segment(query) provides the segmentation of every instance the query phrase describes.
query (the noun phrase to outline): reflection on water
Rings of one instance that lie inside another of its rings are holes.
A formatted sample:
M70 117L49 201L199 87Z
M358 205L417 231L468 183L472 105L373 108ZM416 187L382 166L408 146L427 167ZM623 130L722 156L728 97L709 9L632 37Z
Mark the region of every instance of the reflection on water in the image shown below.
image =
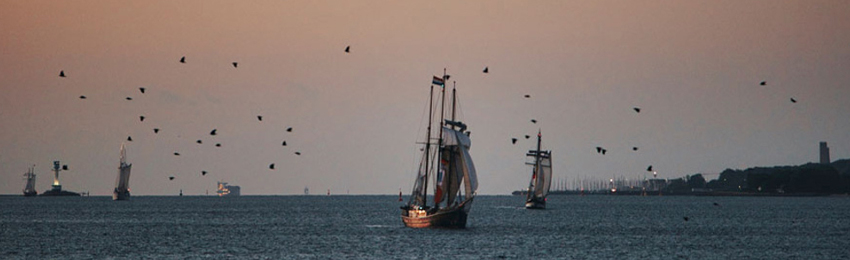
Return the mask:
M523 210L524 196L479 196L475 200L466 230L413 229L402 227L397 196L384 196L247 196L232 198L208 197L153 197L135 196L129 201L112 201L110 197L44 198L0 197L0 259L101 258L106 257L168 259L201 258L240 258L263 259L299 258L338 259L343 258L385 259L462 258L482 259L509 258L637 259L758 258L850 259L850 197L781 198L771 197L704 197L550 196L546 210Z

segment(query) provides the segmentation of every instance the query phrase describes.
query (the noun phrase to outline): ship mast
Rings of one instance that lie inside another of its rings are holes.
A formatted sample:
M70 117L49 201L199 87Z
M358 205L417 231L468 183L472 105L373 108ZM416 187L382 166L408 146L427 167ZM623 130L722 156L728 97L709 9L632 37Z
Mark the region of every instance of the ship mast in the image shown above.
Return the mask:
M424 168L425 174L423 192L423 206L427 206L427 194L429 175L429 166L430 162L429 157L430 153L431 139L432 115L433 107L433 92L434 88L433 83L430 87L429 104L429 119L426 133L425 152L425 163Z

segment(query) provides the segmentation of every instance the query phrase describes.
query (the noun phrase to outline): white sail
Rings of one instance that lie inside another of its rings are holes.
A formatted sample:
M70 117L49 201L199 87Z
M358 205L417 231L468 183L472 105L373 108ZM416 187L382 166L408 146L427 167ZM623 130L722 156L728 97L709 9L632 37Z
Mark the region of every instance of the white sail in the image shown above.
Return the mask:
M545 153L546 157L542 157L537 172L538 177L534 192L536 197L544 197L548 195L550 189L552 174L550 153Z
M120 149L120 162L118 174L116 181L115 189L119 192L125 192L129 190L129 179L132 165L126 163L126 151L123 142Z
M26 180L25 187L23 191L25 194L30 193L35 193L35 184L36 176L33 171L34 171L33 167L32 167L30 168L29 168L27 173L24 174Z

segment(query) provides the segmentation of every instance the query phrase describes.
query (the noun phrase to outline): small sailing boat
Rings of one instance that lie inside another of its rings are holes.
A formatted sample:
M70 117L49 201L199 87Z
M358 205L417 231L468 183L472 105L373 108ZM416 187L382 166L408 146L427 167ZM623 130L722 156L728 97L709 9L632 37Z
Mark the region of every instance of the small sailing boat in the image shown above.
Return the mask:
M24 196L28 197L37 195L37 192L34 187L35 186L36 176L34 173L34 166L29 168L27 172L23 175L26 181L23 191Z
M126 153L125 146L122 142L120 150L120 162L117 179L116 180L116 186L113 192L113 200L128 200L130 197L130 193L128 183L130 175L132 164L126 164Z
M402 211L401 217L405 226L415 228L435 227L440 228L465 228L472 202L476 194L478 184L477 177L473 162L468 152L471 144L466 124L455 120L456 90L452 89L452 101L450 110L451 119L445 119L445 81L450 77L445 75L441 78L435 76L432 82L429 101L429 119L422 157L411 196L407 204L401 207ZM434 92L434 85L441 86L440 112L439 116L434 115L435 108L433 100ZM435 119L439 119L438 139L432 139L432 124ZM431 204L428 204L428 184L433 180L434 191Z
M535 150L530 150L526 155L534 158L534 163L525 163L528 165L533 165L532 177L528 189L525 207L528 209L545 209L546 201L546 196L548 195L551 184L552 177L551 160L551 151L545 151L541 149L542 136L540 131L538 132L537 149Z

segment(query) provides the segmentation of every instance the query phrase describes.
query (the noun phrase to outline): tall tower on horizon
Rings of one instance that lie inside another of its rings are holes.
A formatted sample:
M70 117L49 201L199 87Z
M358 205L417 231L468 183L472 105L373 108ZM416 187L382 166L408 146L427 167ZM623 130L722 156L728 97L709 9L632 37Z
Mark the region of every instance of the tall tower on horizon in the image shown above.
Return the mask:
M827 146L827 142L820 142L820 163L823 164L828 164L832 161L830 161L829 151L829 147Z

